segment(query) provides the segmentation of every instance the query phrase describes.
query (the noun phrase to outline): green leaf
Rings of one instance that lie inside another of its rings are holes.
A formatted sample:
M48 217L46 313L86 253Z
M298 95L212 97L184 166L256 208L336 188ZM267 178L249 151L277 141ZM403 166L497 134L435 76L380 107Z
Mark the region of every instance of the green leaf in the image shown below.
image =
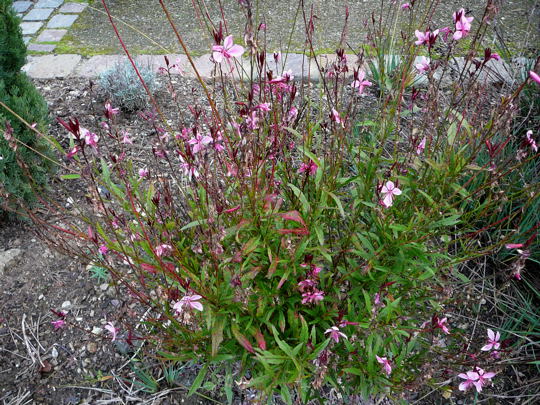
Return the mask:
M322 228L322 224L318 223L311 228L314 229L314 230L317 236L320 246L324 246L324 236Z
M449 145L453 145L454 143L457 132L457 123L455 122L453 122L448 129L447 134L447 142Z
M199 219L201 220L196 220L189 223L180 229L181 231L185 231L186 230L203 224L208 223L208 220L206 219Z
M307 343L308 341L309 334L308 327L307 323L303 316L300 313L301 326L300 341L303 343Z
M303 211L306 215L309 211L310 207L310 205L306 197L300 189L291 183L288 183L288 185L291 189L295 195L300 201L303 207Z
M225 323L225 317L218 316L214 319L212 329L212 358L218 353L219 346L223 340L223 331Z
M67 175L62 175L59 177L63 180L79 179L82 176L79 174L65 174Z
M202 367L202 368L197 375L194 381L187 394L188 398L189 397L195 393L200 387L206 375L208 369L208 365L207 364Z
M333 193L328 191L325 191L334 201L335 202L337 207L340 212L340 213L343 218L345 217L345 213L341 202L337 196Z
M365 374L361 369L355 368L346 368L342 370L344 371L343 372L356 375L358 376L362 376Z
M285 384L282 384L281 387L281 391L280 389L282 399L289 405L292 405L292 400L290 392L288 388Z

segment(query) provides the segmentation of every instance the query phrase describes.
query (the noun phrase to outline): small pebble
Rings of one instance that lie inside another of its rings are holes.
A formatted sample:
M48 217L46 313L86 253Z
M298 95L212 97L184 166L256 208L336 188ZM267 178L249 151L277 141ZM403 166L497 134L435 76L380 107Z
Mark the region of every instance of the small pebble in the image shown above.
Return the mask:
M98 348L97 349L97 344L94 342L89 342L86 347L88 352L91 353L96 353Z
M71 305L72 305L70 301L64 301L61 306L63 309L67 309L71 307Z
M58 356L58 352L56 348L57 347L53 347L51 351L51 354L52 358L57 358Z
M109 285L108 283L104 283L100 285L100 290L102 291L106 291L108 289Z

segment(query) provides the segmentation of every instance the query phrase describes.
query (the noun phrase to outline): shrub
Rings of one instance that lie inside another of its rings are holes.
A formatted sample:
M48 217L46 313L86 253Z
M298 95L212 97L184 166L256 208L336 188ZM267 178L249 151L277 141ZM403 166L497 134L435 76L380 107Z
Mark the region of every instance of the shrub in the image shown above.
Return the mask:
M22 33L19 27L20 21L12 7L13 0L0 0L0 80L8 81L13 80L15 74L19 72L25 62L26 56L26 47L23 42Z
M48 124L48 111L46 102L25 74L20 72L26 56L26 48L23 42L18 19L11 7L11 0L0 0L0 101L12 110L15 114L0 105L0 129L4 135L0 139L0 209L14 209L17 203L34 201L36 189L46 184L48 174L52 169L54 165L51 160L51 152L44 138L39 138L37 134L46 132ZM29 125L35 125L35 133L33 129ZM21 117L26 123L20 122Z
M144 108L148 105L147 95L135 71L130 63L126 61L123 63L118 63L114 66L100 75L99 83L104 92L106 98L110 99L111 102L128 112L132 112L140 110ZM150 66L144 66L138 62L137 68L151 92L157 89L156 75Z
M483 221L496 215L503 205L499 195L490 191L520 172L524 162L538 157L530 144L522 150L524 158L511 166L504 154L491 154L490 164L479 163L488 145L511 138L508 124L515 118L514 104L522 88L509 90L502 103L490 103L492 95L482 73L492 54L480 47L482 37L479 33L460 73L462 78L443 90L440 84L465 36L472 35L464 9L456 13L458 35L416 32L413 12L399 52L403 57L392 62L391 73L378 67L379 101L368 90L373 86L362 67L363 59L350 73L345 52L339 48L332 63L319 69L321 80L317 87L304 85L266 59L266 52L253 46L249 54L220 31L214 31L213 57L216 81L211 89L201 81L208 105L189 105L190 119L173 124L160 118L160 112L144 114L156 134L144 163L139 162L146 143L136 144L116 123L117 110L107 103L104 124L95 132L81 127L76 119L62 123L73 139L67 155L74 180L93 188L95 212L81 205L66 226L47 230L50 240L108 270L120 289L138 302L145 313L146 340L156 344L159 357L171 361L195 360L203 364L190 392L197 390L207 374L225 365L225 391L232 402L232 362L240 365L235 377L241 386L258 389L262 400L278 392L287 403L308 401L329 385L349 399L391 391L397 393L451 379L457 387L458 374L489 370L479 388L487 387L497 360L477 343L469 351L465 333L444 316L453 275L468 284L467 276L457 272L458 263L496 251L525 229L493 241L486 237ZM124 318L120 324L107 325L113 340L126 328L127 342L132 345L133 319ZM249 1L242 1L248 18L246 36L255 45L256 37ZM388 49L382 45L367 48L381 62ZM425 90L411 87L417 74L425 74ZM313 17L306 14L307 44L311 44ZM519 202L526 208L537 194L522 193ZM431 57L414 66L420 49ZM478 33L485 32L488 17L479 22ZM250 61L240 66L237 60L243 53ZM391 3L394 11L401 12L400 4ZM501 223L488 223L491 230Z

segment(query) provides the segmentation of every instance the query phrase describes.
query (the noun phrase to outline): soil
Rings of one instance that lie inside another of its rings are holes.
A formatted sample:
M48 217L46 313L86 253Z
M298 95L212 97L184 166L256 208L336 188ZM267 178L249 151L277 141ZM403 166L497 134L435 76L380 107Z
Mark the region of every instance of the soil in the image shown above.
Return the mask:
M122 315L131 311L136 312L135 304L116 292L109 279L97 279L89 269L88 264L50 249L45 242L39 239L33 224L3 217L0 221L0 252L11 249L20 249L21 254L0 276L0 400L4 404L72 404L121 403L189 404L204 403L197 396L185 398L186 390L178 386L189 387L197 373L197 367L184 367L172 392L168 393L169 387L160 386L160 394L153 396L140 390L140 386L130 382L134 379L133 362L129 362L134 352L120 342L113 344L105 327L107 322L120 323ZM52 116L61 118L78 117L83 125L92 128L95 124L88 113L102 108L103 101L98 92L92 91L88 79L72 79L66 80L36 81L36 85L48 102ZM145 128L140 131L150 131L146 122L135 114L125 114L121 119L124 124L128 120L133 128ZM54 120L49 131L63 143L66 139L66 131ZM51 322L60 318L51 311L66 312L66 326L55 330ZM72 189L75 200L72 204L84 203L84 193ZM186 82L184 89L188 91L190 83Z

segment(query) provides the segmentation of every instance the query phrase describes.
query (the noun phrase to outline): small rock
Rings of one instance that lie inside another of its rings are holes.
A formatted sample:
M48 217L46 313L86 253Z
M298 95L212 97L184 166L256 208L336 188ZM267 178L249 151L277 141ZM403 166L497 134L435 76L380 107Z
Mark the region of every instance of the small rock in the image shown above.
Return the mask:
M115 299L114 299L112 300L111 301L111 305L112 305L117 308L120 307L121 304L119 300Z
M39 294L38 300L40 300L44 299L44 295L42 293L40 296Z
M95 311L93 310L91 310L89 314L91 316L89 317L94 317Z
M93 327L92 332L92 334L99 335L101 334L103 330L101 329L103 328L97 327Z
M66 301L64 301L61 306L62 309L67 309L71 308L72 305L70 301L68 300Z
M109 285L108 283L104 283L100 285L100 290L102 291L106 291L108 289Z
M88 352L91 353L96 353L98 349L97 344L94 342L89 342L86 347Z
M13 248L15 249L11 249L1 252L0 253L0 275L2 275L3 274L5 269L10 267L16 264L19 258L22 253L22 250L17 248Z
M58 356L58 352L56 348L57 347L53 347L51 351L51 357L53 358L57 358Z

